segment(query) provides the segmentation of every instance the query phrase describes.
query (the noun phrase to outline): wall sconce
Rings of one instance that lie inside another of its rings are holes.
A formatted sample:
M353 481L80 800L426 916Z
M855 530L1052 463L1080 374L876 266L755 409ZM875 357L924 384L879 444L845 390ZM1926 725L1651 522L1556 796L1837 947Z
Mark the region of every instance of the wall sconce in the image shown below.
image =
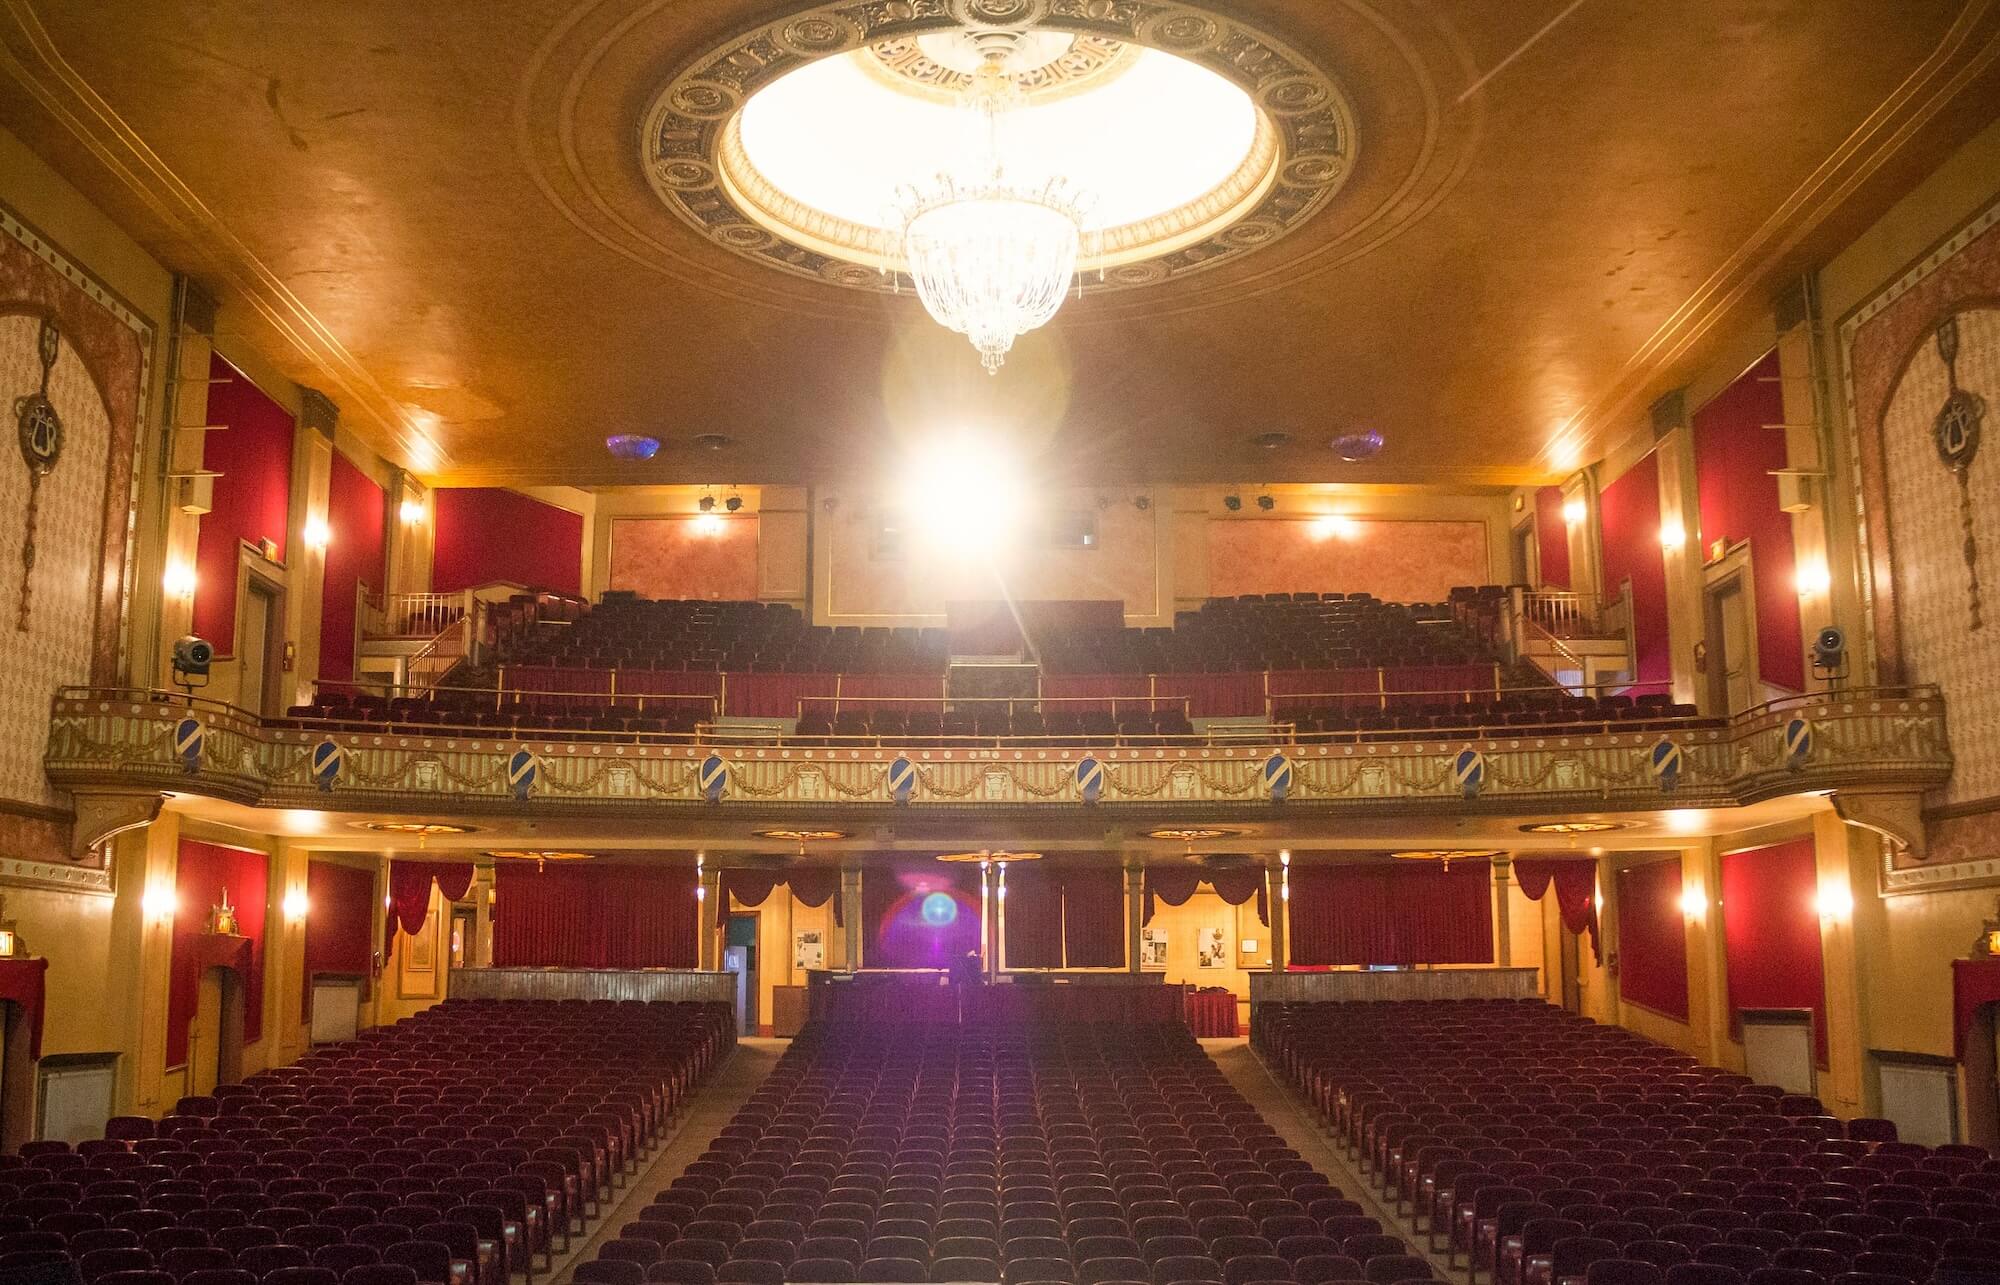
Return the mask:
M145 916L151 919L170 919L177 913L178 901L176 893L171 887L156 885L147 888L141 899L141 908Z
M1315 540L1322 541L1335 538L1346 540L1354 539L1359 533L1359 525L1355 520L1345 515L1331 514L1314 519L1310 527L1310 533Z
M425 507L421 501L413 499L405 499L400 503L399 513L401 520L406 524L419 524L425 516Z
M167 563L162 576L162 590L169 598L188 600L194 596L197 584L197 577L194 568L186 562L176 560Z
M1662 549L1671 552L1677 551L1684 547L1687 538L1685 528L1679 521L1671 520L1662 524L1659 533L1659 538Z
M1279 853L1279 858L1281 867L1288 867L1291 863L1291 853L1289 849L1281 849Z
M1688 888L1683 891L1680 901L1680 907L1684 915L1690 919L1701 918L1708 912L1709 901L1705 893L1700 888Z
M1855 907L1855 900L1851 889L1846 883L1830 882L1821 885L1816 896L1816 912L1822 920L1833 922L1844 922L1851 918Z
M329 525L323 518L313 517L307 520L302 529L302 539L307 546L317 552L324 553L331 541L332 535Z
M10 929L0 929L0 958L13 958L17 950L17 938L15 932Z
M1823 560L1813 559L1799 563L1795 576L1798 593L1802 597L1813 597L1827 594L1831 587L1830 569Z
M1582 499L1572 499L1565 502L1562 508L1562 515L1566 525L1575 526L1582 524L1588 516L1588 507Z
M293 888L286 892L281 903L283 915L288 922L298 922L305 919L309 911L309 903L307 895L303 889Z

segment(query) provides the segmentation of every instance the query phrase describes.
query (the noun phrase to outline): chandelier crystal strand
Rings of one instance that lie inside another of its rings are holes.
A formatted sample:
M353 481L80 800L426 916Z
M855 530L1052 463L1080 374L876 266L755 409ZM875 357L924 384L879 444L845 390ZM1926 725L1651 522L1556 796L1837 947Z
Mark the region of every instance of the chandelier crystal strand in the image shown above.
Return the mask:
M1008 145L1008 118L1025 100L1004 66L1016 39L1015 33L983 32L977 35L984 56L965 97L963 141L944 170L900 189L894 225L901 229L898 248L927 311L941 324L969 337L989 374L997 372L1016 337L1048 322L1062 304L1077 266L1092 198L1063 176L1039 174L1029 160Z

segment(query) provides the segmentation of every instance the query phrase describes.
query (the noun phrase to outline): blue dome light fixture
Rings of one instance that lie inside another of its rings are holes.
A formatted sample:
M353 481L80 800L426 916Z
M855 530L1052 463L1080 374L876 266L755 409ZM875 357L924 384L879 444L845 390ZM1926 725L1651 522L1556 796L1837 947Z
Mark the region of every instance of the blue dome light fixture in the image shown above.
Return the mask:
M1379 432L1371 429L1337 436L1328 445L1345 462L1360 462L1375 456L1384 447L1384 438Z
M657 438L639 434L616 434L605 438L606 449L616 458L628 461L644 461L653 458L660 449L661 443Z

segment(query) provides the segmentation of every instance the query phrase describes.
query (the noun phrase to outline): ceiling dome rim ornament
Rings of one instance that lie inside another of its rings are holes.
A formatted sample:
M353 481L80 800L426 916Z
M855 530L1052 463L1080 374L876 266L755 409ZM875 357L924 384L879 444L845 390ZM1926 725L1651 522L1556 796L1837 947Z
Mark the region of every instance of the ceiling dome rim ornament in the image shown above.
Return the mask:
M741 173L732 181L725 159L743 107L757 91L809 63L894 40L948 32L970 24L1044 29L1150 47L1198 65L1247 93L1256 108L1261 145L1276 152L1241 203L1219 221L1210 210L1151 249L1113 259L1097 292L1116 292L1180 280L1268 248L1324 210L1353 173L1359 148L1351 98L1331 74L1279 38L1234 17L1179 0L869 0L802 5L710 46L675 72L649 100L640 124L641 169L656 198L709 243L797 278L872 293L904 292L912 287L906 274L861 267L841 246L778 226L767 211L746 208Z

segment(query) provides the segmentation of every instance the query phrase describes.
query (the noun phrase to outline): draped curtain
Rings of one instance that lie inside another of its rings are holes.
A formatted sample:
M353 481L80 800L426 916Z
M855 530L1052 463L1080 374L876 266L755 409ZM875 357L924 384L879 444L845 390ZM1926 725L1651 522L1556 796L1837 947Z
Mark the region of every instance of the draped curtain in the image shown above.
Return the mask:
M781 883L788 885L792 897L809 908L817 908L833 901L833 920L836 926L844 926L843 912L838 899L839 871L835 869L781 870L726 869L721 874L721 892L716 909L717 917L725 914L730 900L749 908L761 905Z
M1493 964L1494 960L1490 863L1481 859L1449 862L1377 862L1293 868L1290 875L1289 938L1292 962L1309 965Z
M870 968L946 968L980 947L982 934L978 867L974 864L926 862L920 865L871 867L864 874L862 884L862 925L863 965Z
M1239 906L1254 898L1260 922L1268 926L1270 919L1265 871L1262 866L1252 865L1234 869L1216 870L1179 866L1148 867L1144 873L1144 908L1142 924L1150 924L1155 914L1157 901L1176 907L1186 903L1195 893L1200 883L1209 883L1218 896L1227 904Z
M1518 858L1512 863L1516 878L1523 892L1531 900L1540 901L1553 885L1563 926L1574 935L1588 934L1594 960L1602 962L1599 921L1596 903L1596 861L1590 860L1533 859Z
M691 867L647 865L548 866L540 870L526 863L497 865L494 916L494 963L496 967L691 968L698 962L698 923L695 874Z
M307 894L309 910L305 926L305 960L300 1011L302 1019L310 1019L313 977L321 972L367 977L371 971L373 950L372 929L375 904L373 871L325 862L310 862L307 871Z
M428 914L431 883L435 881L444 900L449 903L462 900L469 890L474 876L474 868L471 862L419 862L391 861L389 876L390 908L385 924L385 940L392 940L398 928L405 935L413 936L422 929Z
M1006 894L1002 913L1005 966L1011 968L1063 968L1064 944L1062 906L1063 888L1057 875L1037 862L1009 866L1005 882Z

